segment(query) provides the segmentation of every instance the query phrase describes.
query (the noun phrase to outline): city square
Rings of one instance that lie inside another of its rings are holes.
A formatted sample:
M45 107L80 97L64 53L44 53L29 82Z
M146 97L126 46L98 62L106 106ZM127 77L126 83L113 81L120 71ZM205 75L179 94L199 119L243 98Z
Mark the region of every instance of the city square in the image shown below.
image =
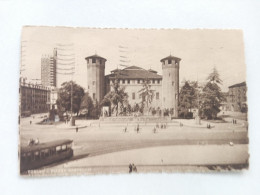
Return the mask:
M85 29L26 27L22 35L22 53L27 53L26 57L21 57L20 98L20 132L20 170L22 175L55 175L88 174L171 172L233 171L249 168L247 108L247 85L244 76L245 72L243 47L235 47L234 42L240 46L243 40L241 31L209 31L197 30L189 31L167 30L151 31L147 30ZM195 40L193 48L186 43ZM231 75L230 70L238 70ZM41 45L41 49L35 50Z
M76 120L76 125L81 128L76 133L76 126L72 127L66 124L48 125L41 125L36 123L42 120L41 115L22 119L20 135L21 137L21 145L27 145L28 139L37 137L42 142L46 142L51 141L55 138L64 139L73 139L74 143L73 149L74 153L73 159L50 165L38 170L47 173L51 170L59 171L52 173L61 175L78 172L80 169L82 174L113 173L128 173L128 166L131 162L135 164L139 172L156 172L189 171L236 170L236 168L247 167L249 157L247 152L248 148L247 125L247 121L241 120L235 125L230 122L223 123L212 123L212 129L206 129L206 124L203 120L200 126L196 125L194 120L183 120L179 119L168 122L166 129L159 129L155 133L152 128L157 124L153 122L140 123L140 133L136 132L135 127L138 123L129 123L127 126L127 131L124 130L126 124L121 122L114 123L95 120L88 121L86 120ZM181 121L184 126L179 126Z

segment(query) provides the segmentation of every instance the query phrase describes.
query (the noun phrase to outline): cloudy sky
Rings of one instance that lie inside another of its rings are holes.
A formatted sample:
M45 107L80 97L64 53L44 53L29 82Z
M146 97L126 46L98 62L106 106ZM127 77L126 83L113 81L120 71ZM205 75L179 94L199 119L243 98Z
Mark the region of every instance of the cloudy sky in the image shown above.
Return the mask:
M117 29L101 29L79 28L57 27L24 27L22 35L21 51L21 63L23 66L22 76L34 82L41 78L41 59L42 55L52 55L53 47L58 49L58 65L58 87L62 82L73 79L86 89L87 87L87 69L85 57L97 54L107 59L105 73L109 74L112 69L118 68L124 68L119 66L121 58L120 56L125 56L129 62L123 64L138 66L147 69L151 68L155 70L160 74L162 72L160 60L165 57L172 55L181 58L180 67L180 82L186 80L197 80L204 83L207 76L215 66L219 72L220 76L223 81L222 91L227 91L229 86L246 80L246 68L244 54L243 33L239 30L185 30L175 29L171 30ZM62 65L74 61L70 58L75 58L75 73L73 77L63 74L71 72L61 69L67 69L68 66Z

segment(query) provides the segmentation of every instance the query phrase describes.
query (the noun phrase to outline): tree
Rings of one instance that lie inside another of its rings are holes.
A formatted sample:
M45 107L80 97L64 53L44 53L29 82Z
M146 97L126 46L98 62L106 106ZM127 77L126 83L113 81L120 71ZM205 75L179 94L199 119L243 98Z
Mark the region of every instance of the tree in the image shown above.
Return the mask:
M195 87L197 83L192 83L188 81L187 80L182 88L181 88L179 96L179 114L180 116L185 118L187 117L189 113L191 108L193 108L197 107L197 96L196 89Z
M219 86L220 85L222 84L222 80L221 80L217 71L215 67L214 66L213 72L209 74L208 79L207 77L207 82L202 91L202 100L201 111L202 117L206 117L208 119L216 119L218 111L219 113L220 111L219 106L220 108L220 103L225 100L224 96Z
M143 83L143 88L138 92L140 97L142 98L141 105L142 105L141 107L143 111L144 105L145 105L147 109L148 113L149 111L149 106L152 102L154 95L154 90L151 89L150 81L149 79L145 79Z
M116 112L116 116L118 116L118 112L119 108L125 104L127 104L127 100L128 96L126 92L125 91L125 87L121 87L118 79L115 79L115 80L112 85L112 90L106 94L104 98L101 103L101 105L107 105L111 106L112 112L112 113Z
M76 82L71 81L70 82L66 82L62 83L61 87L58 92L58 97L57 102L58 110L62 112L67 112L71 110L71 91L73 91L72 96L73 99L72 112L77 114L78 115L80 108L81 101L84 95L84 89L80 86L75 83Z
M85 94L83 97L81 101L80 110L84 112L85 114L86 112L86 116L90 117L90 115L94 108L93 100L92 99L89 95L90 94L86 93Z

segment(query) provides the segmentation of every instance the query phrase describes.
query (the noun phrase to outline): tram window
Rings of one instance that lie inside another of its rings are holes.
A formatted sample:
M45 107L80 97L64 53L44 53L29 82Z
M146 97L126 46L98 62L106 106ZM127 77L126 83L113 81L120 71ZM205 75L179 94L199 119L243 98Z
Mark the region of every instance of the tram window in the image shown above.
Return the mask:
M41 151L41 158L44 157L42 158L47 157L49 156L49 149L44 149L42 150Z
M34 154L34 159L37 160L40 158L40 154L39 151L35 151Z
M63 151L66 150L66 145L62 145L62 149Z
M32 159L31 155L32 157L31 152L28 152L27 155L27 159L30 161Z
M57 146L56 148L56 152L59 152L61 150L61 146Z
M72 146L71 142L70 144L67 144L67 147L68 149L72 147Z
M27 157L26 153L23 153L21 156L22 161L23 160L26 160L26 155Z

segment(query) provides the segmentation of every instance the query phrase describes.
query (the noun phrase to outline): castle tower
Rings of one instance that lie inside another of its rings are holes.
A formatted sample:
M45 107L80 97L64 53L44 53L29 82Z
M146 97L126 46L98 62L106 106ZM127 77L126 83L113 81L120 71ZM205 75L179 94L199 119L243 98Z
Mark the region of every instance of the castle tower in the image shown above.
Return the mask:
M100 103L103 99L105 94L105 65L106 59L97 55L93 55L85 58L87 62L87 80L88 88L87 90L91 98L92 98L95 104L96 101Z
M173 109L173 115L174 117L178 117L178 108L179 88L179 63L182 59L169 55L171 56L166 57L161 60L162 64L162 78L163 76L162 83L162 105L164 109L169 109L169 110Z

